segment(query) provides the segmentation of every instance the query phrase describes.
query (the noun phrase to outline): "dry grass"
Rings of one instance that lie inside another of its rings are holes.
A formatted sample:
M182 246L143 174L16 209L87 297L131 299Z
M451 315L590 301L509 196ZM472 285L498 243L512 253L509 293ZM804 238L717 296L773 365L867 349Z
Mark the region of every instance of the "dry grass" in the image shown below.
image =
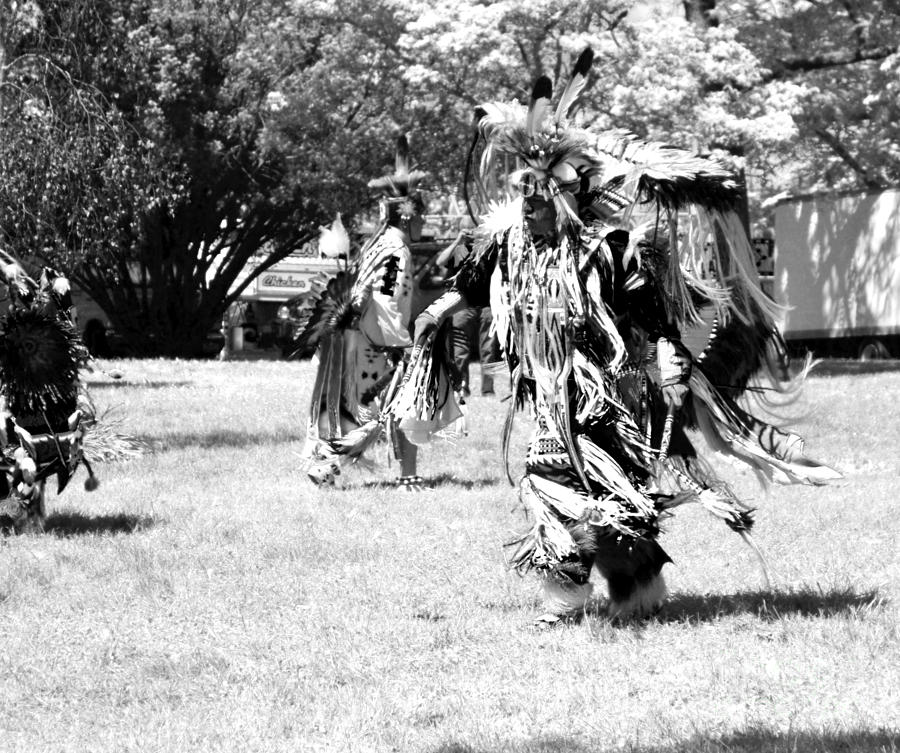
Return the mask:
M377 482L397 469L348 476L343 489L319 491L307 485L297 467L310 374L309 364L272 362L208 363L151 361L116 363L126 377L117 383L95 374L92 391L99 408L118 410L124 432L145 440L151 452L125 463L100 465L101 489L87 495L77 483L50 501L49 534L0 540L0 749L38 751L421 751L428 753L766 751L895 751L900 749L900 566L896 504L900 466L900 371L814 377L808 384L805 417L798 423L813 452L844 470L847 479L828 488L778 488L764 494L744 472L736 472L738 489L760 507L757 537L777 578L773 591L762 590L755 561L737 537L698 510L679 510L662 541L677 563L666 570L673 598L658 620L616 627L597 615L550 632L531 629L538 584L507 572L501 542L523 525L497 456L497 428L505 406L490 398L472 398L471 438L423 452L421 471L438 482L430 493L401 495ZM517 450L528 429L524 416L517 427Z

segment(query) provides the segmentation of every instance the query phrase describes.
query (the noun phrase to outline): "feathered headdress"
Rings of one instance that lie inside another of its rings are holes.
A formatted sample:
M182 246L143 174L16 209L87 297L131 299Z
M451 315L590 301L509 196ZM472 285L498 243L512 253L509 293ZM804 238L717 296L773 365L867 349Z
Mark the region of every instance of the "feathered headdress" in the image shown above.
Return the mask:
M423 171L410 169L409 145L407 136L405 134L398 137L396 146L395 159L395 168L394 173L371 180L367 185L371 188L381 190L388 196L397 198L410 195L416 192L418 185L429 175Z
M558 231L574 230L580 227L575 196L582 188L582 181L595 171L596 159L588 132L570 127L570 119L580 103L580 97L586 87L594 53L589 47L579 56L571 77L556 107L552 107L552 82L545 76L540 76L534 84L528 106L503 103L485 103L476 108L476 132L470 152L470 161L480 140L485 144L474 180L483 203L489 198L497 167L507 168L508 164L504 158L516 160L518 168L508 177L526 198L538 197L554 204Z
M369 181L368 187L383 192L382 205L386 215L395 214L401 218L408 218L415 214L420 214L424 204L418 187L429 174L423 171L410 169L409 143L406 135L401 135L397 140L395 155L395 169L393 173Z
M483 208L497 195L497 173L507 175L523 197L545 201L555 209L557 237L574 237L595 220L630 232L634 240L627 253L640 254L641 233L635 231L643 222L650 230L649 244L667 246L667 282L673 314L681 321L699 321L695 298L712 302L724 323L733 314L746 322L759 312L769 323L777 317L779 308L759 290L750 244L734 209L741 190L731 171L719 162L663 143L647 141L620 130L596 132L571 123L587 85L594 54L589 47L580 56L555 109L552 105L552 84L545 75L536 80L527 107L514 103L486 103L476 108L476 126L467 166L467 177L472 176ZM483 144L477 171L470 170L479 144Z

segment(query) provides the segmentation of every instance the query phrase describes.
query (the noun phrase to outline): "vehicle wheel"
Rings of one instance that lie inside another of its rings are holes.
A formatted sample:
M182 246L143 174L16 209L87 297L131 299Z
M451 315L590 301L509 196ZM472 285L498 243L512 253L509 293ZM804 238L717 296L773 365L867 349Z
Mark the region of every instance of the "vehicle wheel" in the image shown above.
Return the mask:
M887 348L881 340L874 338L865 340L861 343L858 354L858 358L862 361L881 360L891 358L890 353Z

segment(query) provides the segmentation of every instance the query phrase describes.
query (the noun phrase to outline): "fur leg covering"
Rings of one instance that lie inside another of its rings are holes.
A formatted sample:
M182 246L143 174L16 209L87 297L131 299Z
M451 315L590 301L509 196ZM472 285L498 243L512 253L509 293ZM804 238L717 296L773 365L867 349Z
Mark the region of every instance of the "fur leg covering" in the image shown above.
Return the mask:
M659 573L646 581L634 581L627 596L624 590L616 594L610 584L610 599L607 610L608 615L611 619L634 617L642 618L651 616L660 610L666 598L667 590L663 575Z
M592 584L588 582L578 584L570 581L565 582L549 574L543 581L543 605L546 612L536 619L539 622L551 624L563 619L576 617L582 613L592 593Z
M595 565L608 582L609 594L608 615L613 618L646 617L656 613L661 608L666 596L666 586L661 572L664 565L672 560L655 540L630 540L620 539L613 541L607 539L599 541L595 556Z

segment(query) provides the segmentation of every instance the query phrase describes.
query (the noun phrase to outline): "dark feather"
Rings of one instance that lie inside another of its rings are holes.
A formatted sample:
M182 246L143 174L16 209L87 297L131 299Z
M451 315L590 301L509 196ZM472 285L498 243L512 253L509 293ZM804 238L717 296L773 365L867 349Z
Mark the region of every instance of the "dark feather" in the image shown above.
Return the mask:
M752 377L758 374L765 374L774 384L785 384L791 381L789 357L784 341L778 331L760 315L747 323L733 316L726 325L714 324L707 345L699 357L698 364L712 385L729 398L735 399L745 392Z
M579 56L570 79L559 101L554 118L557 127L570 116L587 84L587 77L593 62L594 54L592 48L588 47Z
M552 81L546 76L541 76L535 82L526 118L526 135L531 138L538 134L542 125L550 111L550 101L552 97Z
M400 176L407 175L410 169L409 152L409 145L407 136L404 134L397 138L395 162L395 175Z

